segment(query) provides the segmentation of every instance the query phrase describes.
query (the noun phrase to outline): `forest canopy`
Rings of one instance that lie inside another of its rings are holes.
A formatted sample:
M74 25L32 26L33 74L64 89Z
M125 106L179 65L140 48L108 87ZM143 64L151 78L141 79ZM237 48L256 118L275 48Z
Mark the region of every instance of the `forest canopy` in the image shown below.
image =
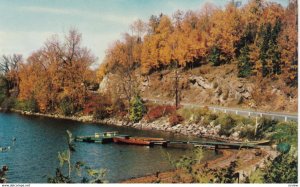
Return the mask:
M117 41L107 49L104 62L100 67L98 71L98 78L101 80L106 73L112 71L119 66L128 66L138 68L143 75L147 75L164 68L176 64L180 67L185 68L191 68L209 63L214 66L218 66L228 63L233 63L237 64L238 72L237 76L242 77L259 76L263 78L282 78L290 86L297 86L297 65L298 61L297 50L297 0L290 0L288 6L284 7L279 4L272 2L260 0L251 0L246 4L241 6L233 1L224 8L220 8L208 3L198 11L190 11L184 12L179 10L174 12L172 16L161 14L158 16L152 15L147 22L139 20L133 23L130 27L132 34L124 34L123 38Z

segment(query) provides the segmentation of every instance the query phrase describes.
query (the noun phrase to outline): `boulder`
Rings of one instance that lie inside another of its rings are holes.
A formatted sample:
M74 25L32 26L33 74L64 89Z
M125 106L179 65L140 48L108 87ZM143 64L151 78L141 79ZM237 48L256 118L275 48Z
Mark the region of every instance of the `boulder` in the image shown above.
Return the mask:
M239 138L239 136L240 132L238 131L235 132L230 136L235 139L238 138Z
M201 87L205 89L209 89L212 88L211 82L210 84L207 80L200 76L193 76L189 78L189 81L192 85Z
M189 131L193 130L193 126L189 125L187 129Z

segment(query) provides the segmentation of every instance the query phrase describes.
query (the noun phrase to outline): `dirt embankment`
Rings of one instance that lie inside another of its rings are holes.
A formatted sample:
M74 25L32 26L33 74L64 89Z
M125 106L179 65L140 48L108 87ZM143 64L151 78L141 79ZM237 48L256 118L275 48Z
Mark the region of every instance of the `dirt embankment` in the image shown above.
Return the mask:
M246 176L247 176L258 167L264 167L264 161L269 157L274 158L277 154L277 152L272 150L268 148L262 148L260 149L250 149L232 150L226 149L220 150L222 157L207 162L202 164L194 165L195 169L202 168L206 165L211 169L220 169L229 166L231 162L237 160L238 162L238 166L236 172L240 173L239 177L241 181ZM123 181L121 183L158 183L156 182L165 183L191 183L192 181L191 177L184 172L184 170L177 169L177 170L159 173L143 177L135 178ZM180 181L178 181L178 176L180 176Z

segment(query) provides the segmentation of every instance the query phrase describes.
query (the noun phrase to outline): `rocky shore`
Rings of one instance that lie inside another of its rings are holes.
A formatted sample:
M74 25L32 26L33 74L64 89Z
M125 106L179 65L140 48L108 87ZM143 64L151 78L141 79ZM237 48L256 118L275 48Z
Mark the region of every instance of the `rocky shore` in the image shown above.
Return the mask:
M163 117L159 119L152 122L146 122L144 119L137 123L135 123L128 121L115 118L108 118L101 120L94 119L93 116L66 116L58 114L51 114L37 113L31 112L12 109L11 111L25 115L40 116L59 119L64 119L77 121L87 123L96 123L109 125L122 126L130 127L142 130L154 130L181 134L189 136L194 136L211 139L217 140L230 141L243 141L239 137L239 133L235 132L229 137L218 135L222 125L214 125L212 121L207 127L200 124L186 122L181 124L173 125L175 126L170 126L167 117Z

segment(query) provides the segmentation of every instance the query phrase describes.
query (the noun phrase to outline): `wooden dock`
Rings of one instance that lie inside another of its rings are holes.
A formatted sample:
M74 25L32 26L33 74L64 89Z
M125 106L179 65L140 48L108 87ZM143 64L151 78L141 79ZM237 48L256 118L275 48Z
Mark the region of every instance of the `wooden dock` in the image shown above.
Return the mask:
M204 141L160 141L159 144L155 144L154 142L154 145L161 145L164 147L173 148L190 149L196 147L211 149L215 149L228 148L232 149L249 148L254 148L258 147L254 144L248 143L232 143L222 142Z
M109 143L113 142L113 138L116 137L130 137L129 135L125 135L117 134L119 133L115 131L113 132L95 133L94 135L82 136L76 136L74 140L78 142L96 143L103 143L101 144Z
M250 149L255 148L262 143L265 144L269 142L267 140L255 142L234 142L212 141L177 141L165 140L162 138L140 137L136 137L134 138L149 142L151 145L164 147L169 148L191 149L197 147L209 149L220 149L225 148L229 149L252 148ZM75 141L92 143L100 143L104 144L107 143L114 142L113 139L114 137L123 138L129 138L132 136L118 134L118 132L105 132L103 133L95 133L95 135L89 136L77 136L75 137Z
M206 146L213 146L216 148L214 149L223 148L229 148L233 149L246 148L255 148L256 146L255 144L240 142L242 143L233 143L221 142L205 141L191 141L188 143L190 143L196 146L201 146L199 145Z

